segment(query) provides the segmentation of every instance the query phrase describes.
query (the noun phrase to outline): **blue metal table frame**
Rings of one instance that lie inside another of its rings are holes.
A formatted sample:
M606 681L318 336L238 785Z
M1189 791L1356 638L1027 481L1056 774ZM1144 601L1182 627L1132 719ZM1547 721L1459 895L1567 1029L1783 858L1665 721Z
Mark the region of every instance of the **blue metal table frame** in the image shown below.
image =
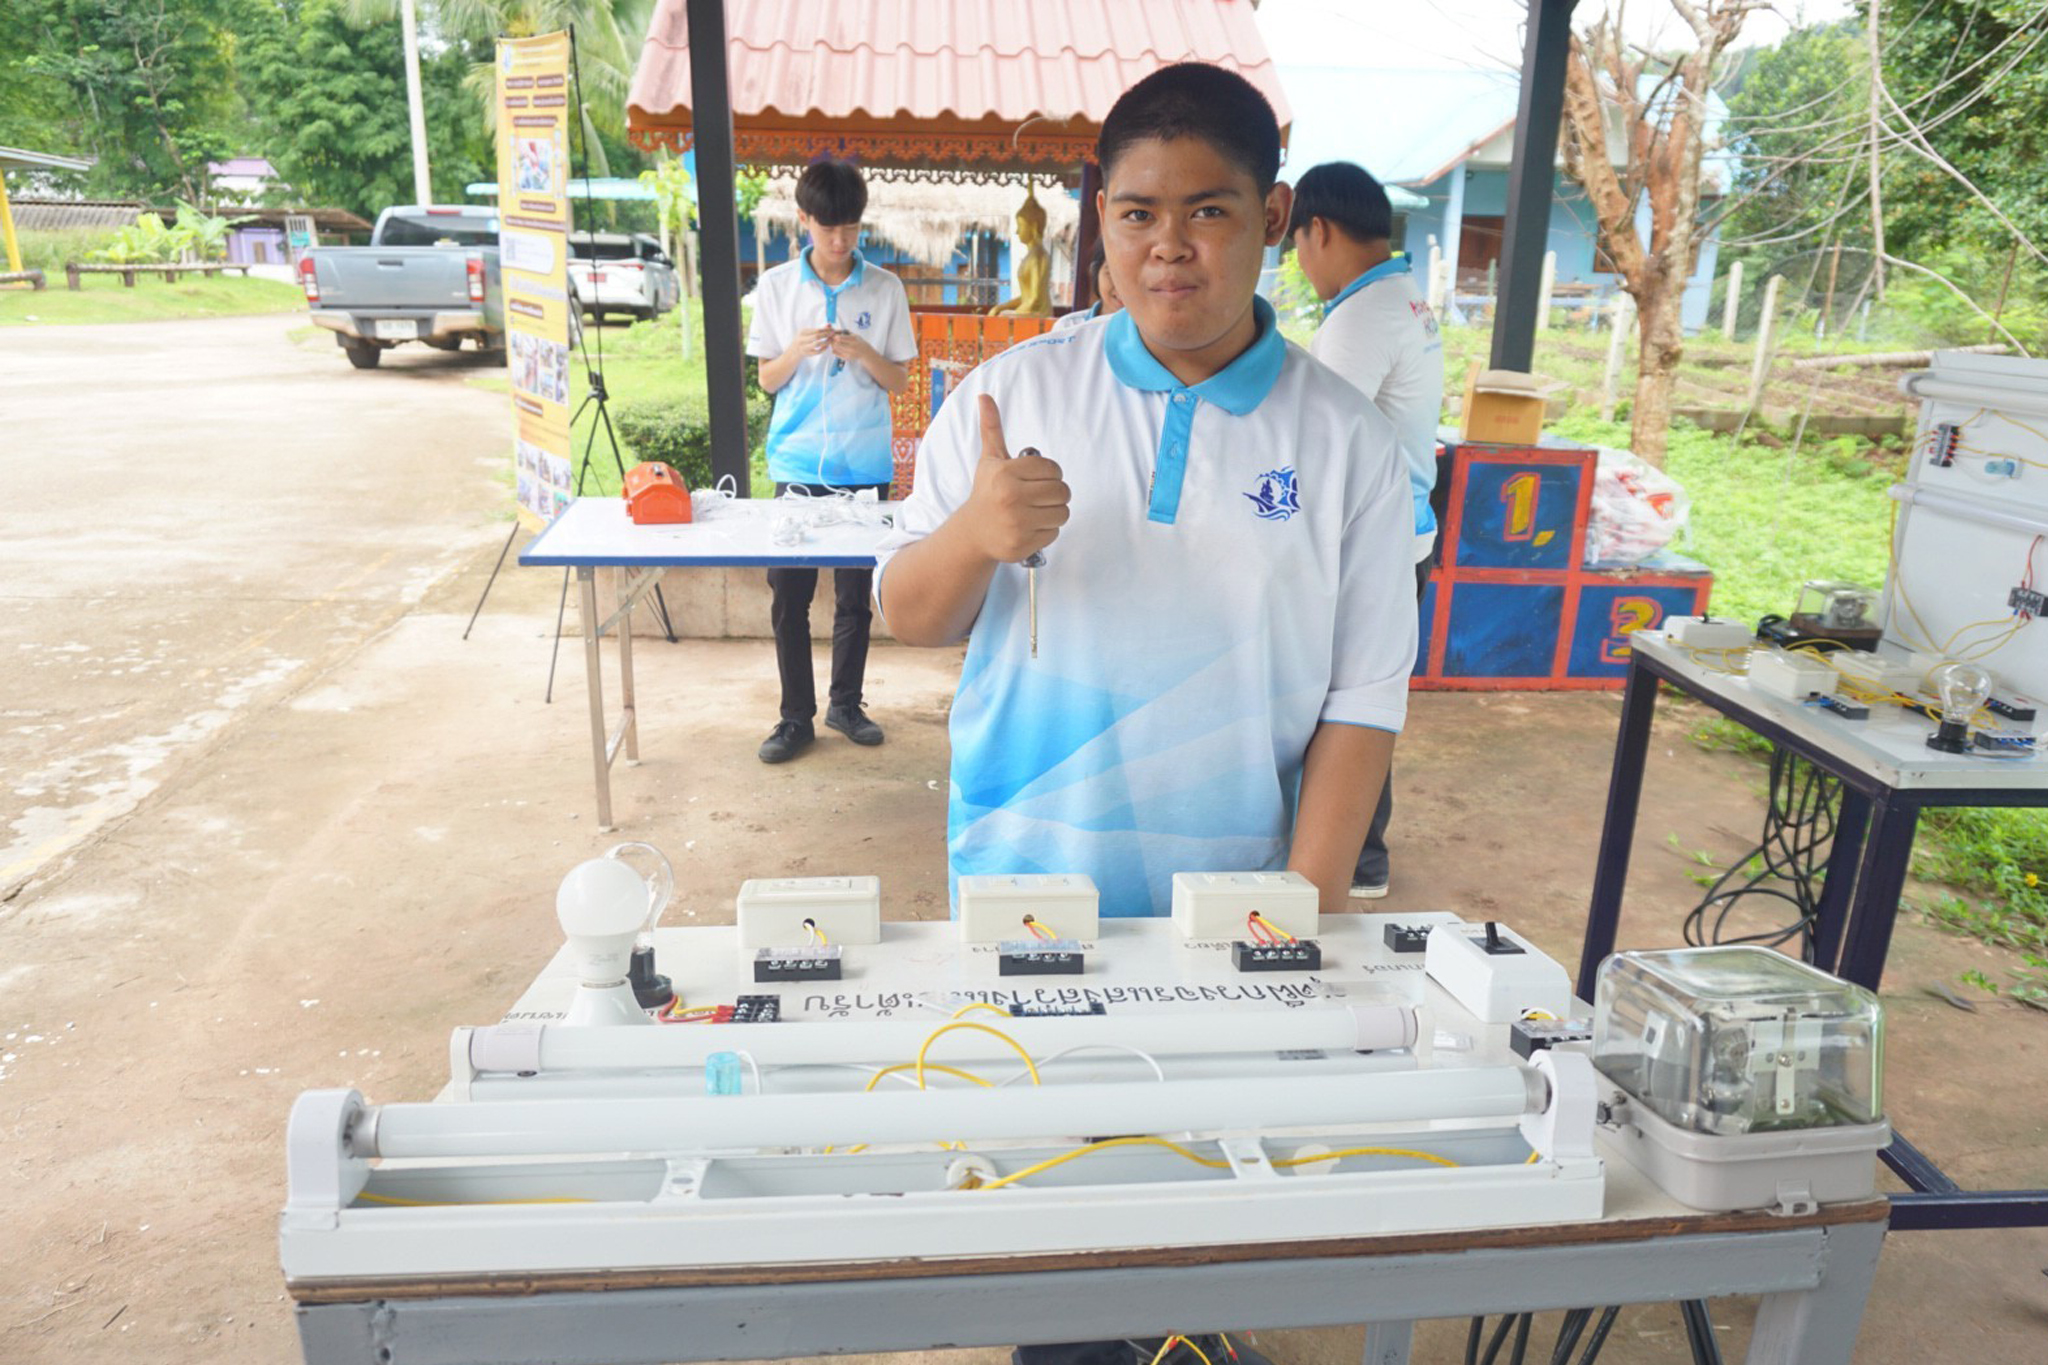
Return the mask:
M776 545L772 538L773 503L737 503L709 521L677 525L635 525L620 498L590 497L577 500L520 554L520 565L574 568L577 579L599 828L613 830L609 771L622 749L629 763L638 762L637 713L632 645L632 612L638 600L655 587L667 568L873 568L884 526L847 523L811 530L795 545ZM606 728L600 648L603 634L616 629L622 708L615 728ZM609 616L600 615L596 576L600 568L613 572L617 605Z
M1899 786L1875 775L1843 753L1787 726L1762 707L1681 669L1649 648L1632 651L1577 983L1579 997L1594 999L1598 966L1614 951L1659 687L1666 683L1841 781L1843 796L1814 925L1814 964L1874 991L1879 986L1906 877L1919 813L1929 807L2048 807L2048 786ZM1897 1131L1881 1157L1912 1191L1893 1197L1892 1228L1905 1230L2048 1226L2048 1190L1965 1191Z

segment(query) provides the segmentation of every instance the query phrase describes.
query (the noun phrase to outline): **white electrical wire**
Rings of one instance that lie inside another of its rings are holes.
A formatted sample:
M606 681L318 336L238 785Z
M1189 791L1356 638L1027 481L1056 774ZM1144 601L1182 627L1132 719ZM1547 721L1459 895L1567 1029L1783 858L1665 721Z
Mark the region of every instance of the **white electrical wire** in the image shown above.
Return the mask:
M1042 1068L1077 1052L1106 1050L1120 1052L1139 1058L1149 1065L1158 1081L1164 1082L1166 1078L1160 1063L1151 1055L1136 1048L1114 1043L1095 1043L1075 1046L1064 1049L1038 1061L1037 1065ZM1029 1070L1021 1070L995 1084L998 1089L1030 1076Z

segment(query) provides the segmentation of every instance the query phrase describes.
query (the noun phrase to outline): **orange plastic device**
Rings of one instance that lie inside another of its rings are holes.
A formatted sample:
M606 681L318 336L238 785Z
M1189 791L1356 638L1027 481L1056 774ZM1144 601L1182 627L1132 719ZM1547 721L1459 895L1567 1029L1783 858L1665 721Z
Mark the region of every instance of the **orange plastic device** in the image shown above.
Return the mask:
M637 524L664 524L689 523L693 519L690 492L674 469L663 463L645 462L625 471L624 492L631 520Z

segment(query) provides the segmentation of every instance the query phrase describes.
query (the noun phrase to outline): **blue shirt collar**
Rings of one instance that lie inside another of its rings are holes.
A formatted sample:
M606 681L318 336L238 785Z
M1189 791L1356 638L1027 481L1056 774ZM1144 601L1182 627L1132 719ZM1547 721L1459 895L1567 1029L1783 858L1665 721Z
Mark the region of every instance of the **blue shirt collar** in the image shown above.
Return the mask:
M1324 307L1325 316L1354 294L1378 280L1397 275L1410 273L1413 261L1405 254L1398 254L1364 272L1344 286Z
M807 282L817 284L828 296L835 295L846 288L858 286L863 282L865 266L864 256L857 248L854 253L852 269L846 279L836 286L827 286L814 270L810 261L810 248L805 247L799 256L802 278Z
M1129 309L1118 312L1109 321L1105 345L1110 368L1119 382L1141 391L1193 392L1198 398L1239 416L1250 413L1262 402L1277 381L1284 362L1286 345L1277 327L1273 307L1262 297L1254 296L1253 305L1258 331L1253 343L1219 372L1194 386L1184 385L1147 350Z

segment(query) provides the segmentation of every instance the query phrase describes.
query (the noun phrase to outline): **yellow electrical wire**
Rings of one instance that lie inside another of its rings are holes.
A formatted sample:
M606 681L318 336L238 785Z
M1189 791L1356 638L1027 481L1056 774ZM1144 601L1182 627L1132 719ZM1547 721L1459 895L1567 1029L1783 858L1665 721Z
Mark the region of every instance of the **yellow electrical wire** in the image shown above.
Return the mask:
M919 1049L915 1062L919 1089L925 1088L924 1075L927 1054L934 1042L947 1033L959 1030L972 1030L989 1034L1011 1047L1023 1060L1034 1085L1043 1084L1035 1063L1025 1048L1009 1035L985 1025L967 1021L955 1021L942 1026L928 1035Z
M1271 1166L1283 1169L1358 1156L1387 1156L1414 1159L1449 1168L1459 1168L1461 1163L1429 1153L1411 1149L1380 1147L1361 1147L1344 1149L1302 1157L1270 1161Z
M1092 1153L1117 1147L1136 1146L1156 1146L1164 1148L1190 1161L1209 1168L1226 1169L1232 1165L1229 1161L1206 1158L1184 1146L1167 1139L1147 1136L1106 1139L1080 1147L1024 1168L1007 1176L986 1183L980 1187L985 1190L1001 1188Z
M1541 1153L1533 1150L1524 1165L1531 1165L1535 1164L1541 1159Z
M1153 1358L1149 1365L1158 1365L1173 1348L1177 1344L1184 1345L1200 1359L1203 1365L1213 1365L1208 1355L1192 1340L1184 1335L1176 1334L1167 1338Z
M993 1083L969 1071L938 1063L925 1063L925 1069L939 1072L970 1081L985 1088L994 1088ZM876 1071L862 1093L873 1091L883 1078L891 1074L914 1069L917 1064L912 1061L893 1065Z
M1298 942L1296 936L1279 927L1257 911L1252 911L1248 916L1248 922L1258 925L1277 935L1287 942Z
M816 941L819 947L829 946L829 940L823 930L817 924L814 919L806 919L803 924L807 931Z
M1009 1011L990 1003L984 1002L976 1002L967 1005L954 1012L950 1017L956 1020L967 1014L976 1010L985 1010L996 1014L1006 1019L1012 1018Z
M983 1185L982 1189L993 1189L1012 1184L1094 1152L1124 1146L1158 1146L1199 1165L1215 1169L1228 1169L1230 1161L1206 1158L1183 1145L1164 1138L1147 1136L1108 1139L1086 1145L1037 1163ZM1414 1159L1456 1169L1460 1163L1419 1150L1387 1147L1360 1147L1270 1161L1273 1167L1283 1169L1358 1156L1388 1156Z

